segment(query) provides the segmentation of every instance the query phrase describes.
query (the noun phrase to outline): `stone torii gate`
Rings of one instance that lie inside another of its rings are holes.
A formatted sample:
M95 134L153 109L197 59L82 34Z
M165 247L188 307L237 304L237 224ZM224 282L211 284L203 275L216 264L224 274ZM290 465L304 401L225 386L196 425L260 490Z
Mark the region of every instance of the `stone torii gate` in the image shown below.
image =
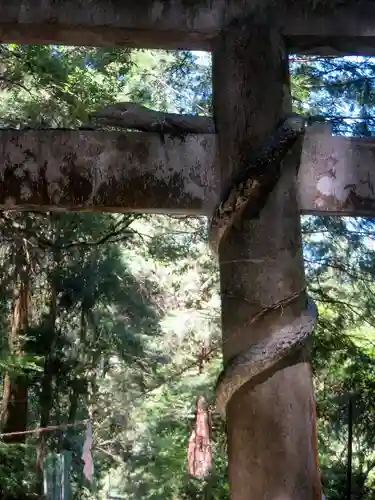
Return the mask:
M261 143L291 106L287 58L288 51L326 55L373 54L375 47L375 7L371 1L356 2L344 8L335 0L320 7L318 2L290 2L259 0L127 0L3 0L0 5L0 38L2 42L98 45L176 49L200 49L212 51L214 112L217 134L188 135L184 141L167 137L163 144L157 134L89 131L0 131L0 208L123 212L127 211L177 213L210 216L224 188L245 162L250 150ZM375 216L375 196L374 141L333 136L327 126L311 127L304 137L300 157L295 149L285 161L281 177L257 220L244 216L240 227L232 229L222 242L219 253L222 301L223 353L226 362L249 347L268 338L276 321L280 321L280 310L273 310L249 327L249 320L266 307L300 293L305 288L301 245L300 214L323 214ZM312 378L308 353L303 351L282 363L268 376L246 384L234 393L227 406L230 495L233 500L316 500L321 497L317 459ZM304 307L299 298L283 308L281 323L287 324L295 319Z

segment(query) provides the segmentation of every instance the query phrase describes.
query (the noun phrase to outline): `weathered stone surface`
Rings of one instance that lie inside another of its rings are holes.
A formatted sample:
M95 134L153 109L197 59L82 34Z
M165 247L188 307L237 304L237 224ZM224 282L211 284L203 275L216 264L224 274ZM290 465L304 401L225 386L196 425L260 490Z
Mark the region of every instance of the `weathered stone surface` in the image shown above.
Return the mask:
M0 209L30 209L34 208L123 212L128 211L186 213L203 213L209 211L206 205L213 206L215 186L214 169L212 164L215 160L215 143L206 136L188 136L185 140L165 138L164 145L158 135L139 133L120 134L111 132L73 131L4 131L0 133Z
M202 0L187 2L183 0L89 0L3 0L0 5L0 38L2 42L12 41L22 43L61 43L71 45L115 45L133 47L178 48L207 48L209 40L221 24L227 0Z
M375 143L374 139L339 137L332 137L332 131L330 126L326 124L318 124L311 127L305 136L298 179L298 198L301 212L305 214L367 216L374 217L375 213Z
M314 3L310 0L296 1L292 8L289 1L285 1L287 8L279 17L278 23L287 39L287 43L290 52L330 56L354 55L373 56L375 47L375 4L370 0L353 0L344 2L329 0L317 4L317 8L305 7Z
M291 52L308 52L324 54L341 54L345 53L373 55L375 44L375 5L370 0L354 1L348 6L339 5L333 9L329 1L326 6L312 9L312 0L291 2L263 0L193 0L188 2L183 0L88 0L1 0L0 5L0 41L23 43L58 43L70 45L107 45L137 47L210 50L213 40L222 28L236 18L248 19L248 26L252 23L254 12L281 29L287 40Z
M217 159L217 139L216 135L186 136L186 142L166 138L166 144L162 144L159 137L155 134L49 130L20 132L0 131L0 208L11 207L21 209L40 207L50 209L88 210L162 212L182 212L194 215L210 215L219 198L218 184L215 175L215 163ZM375 216L375 141L367 139L332 137L330 126L316 125L309 128L304 140L298 176L297 191L301 214L332 215Z

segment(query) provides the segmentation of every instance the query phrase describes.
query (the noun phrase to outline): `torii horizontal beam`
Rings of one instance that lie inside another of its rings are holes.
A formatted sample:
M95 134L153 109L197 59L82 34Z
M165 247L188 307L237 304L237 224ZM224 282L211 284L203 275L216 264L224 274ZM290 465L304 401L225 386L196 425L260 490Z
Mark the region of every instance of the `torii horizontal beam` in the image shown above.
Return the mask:
M364 0L360 3L352 1L350 6L331 6L329 0L326 7L311 8L312 0L300 0L292 5L288 2L272 2L268 6L268 0L244 0L240 2L232 0L198 0L187 2L183 0L89 0L37 0L1 0L0 5L0 42L55 44L103 46L107 45L140 48L187 49L211 50L213 41L221 28L235 19L249 19L250 27L252 14L256 11L257 16L265 17L280 27L288 42L290 52L329 55L358 54L363 55L373 55L375 51L375 4L370 0Z
M209 210L215 203L214 165L216 152L216 143L212 135L188 136L182 141L166 138L163 144L158 134L132 132L120 133L92 131L49 130L39 131L0 131L0 209L58 209L74 211L148 212L181 213L199 214Z
M91 211L170 213L181 213L193 215L210 215L219 197L218 180L215 176L215 163L217 159L216 135L188 135L184 140L165 137L164 145L158 135L148 133L50 130L46 131L12 131L0 131L0 209L30 209ZM325 125L316 125L309 128L305 136L298 176L298 191L301 214L331 215L375 216L375 140L332 137L330 128Z

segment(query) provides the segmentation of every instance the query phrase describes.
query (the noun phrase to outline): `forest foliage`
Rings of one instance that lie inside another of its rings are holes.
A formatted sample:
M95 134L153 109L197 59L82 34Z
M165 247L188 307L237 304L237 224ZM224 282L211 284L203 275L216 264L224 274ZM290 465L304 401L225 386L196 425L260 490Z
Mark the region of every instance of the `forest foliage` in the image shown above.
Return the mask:
M193 421L196 397L201 394L212 401L214 384L221 367L219 274L217 264L207 248L207 224L204 218L132 214L46 213L34 212L3 212L0 216L0 378L2 393L0 424L2 434L58 426L50 431L3 436L0 442L0 492L4 498L33 498L42 491L43 481L40 465L50 452L70 452L71 461L71 482L75 498L105 498L109 495L130 499L228 499L225 426L221 419L213 419L214 468L205 482L188 476L186 462L187 442ZM375 224L372 220L305 216L302 220L305 266L309 292L319 306L320 319L314 335L313 362L318 414L319 452L325 494L328 500L346 499L349 482L353 499L370 500L375 498L375 316ZM88 114L102 105L128 99L164 111L211 114L210 58L208 54L100 48L43 46L0 45L0 120L2 128L79 127L86 122ZM363 58L306 58L291 56L292 87L295 110L332 122L335 133L370 137L374 129L375 82L374 61ZM85 419L93 421L94 484L89 484L83 477L81 456L85 430ZM352 449L352 465L348 471L348 448Z

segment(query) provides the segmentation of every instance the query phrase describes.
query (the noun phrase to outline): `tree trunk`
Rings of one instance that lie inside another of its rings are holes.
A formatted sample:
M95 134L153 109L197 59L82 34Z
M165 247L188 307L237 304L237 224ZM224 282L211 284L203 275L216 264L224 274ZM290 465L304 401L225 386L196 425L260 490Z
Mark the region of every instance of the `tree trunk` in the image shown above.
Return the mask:
M4 375L3 388L3 396L0 411L0 427L3 434L11 434L3 436L2 440L10 445L20 445L25 443L26 436L23 432L27 430L28 408L28 394L29 380L27 374L17 374L9 372ZM23 335L28 326L30 306L30 264L23 245L21 242L17 250L15 266L14 291L8 341L10 354L20 356L24 355L24 344ZM0 499L6 498L10 500L21 499L22 485L17 485L14 489L15 498L9 491L4 490L3 485L0 485ZM22 467L21 456L17 460L12 455L3 458L2 467L10 469ZM19 492L15 493L16 488ZM13 435L11 433L18 433Z
M53 404L53 390L54 368L53 358L54 356L54 347L56 340L56 326L57 304L55 284L51 279L50 288L50 295L49 312L47 317L49 334L48 340L49 344L48 354L45 357L43 373L41 381L41 387L39 396L40 418L40 428L46 428L50 423L50 415ZM37 451L37 475L36 494L43 495L43 463L47 449L46 445L48 436L45 432L40 432L38 436Z
M12 314L10 324L10 332L8 340L9 344L9 350L11 354L21 356L23 355L23 335L28 326L30 301L30 294L29 290L30 280L30 264L28 261L23 248L19 248L16 264L15 275L15 290L12 307ZM0 424L2 433L24 432L27 426L28 404L28 389L29 381L27 375L23 374L15 374L7 373L4 378L3 389L3 395L0 416ZM25 442L26 434L15 434L17 435L4 436L3 440L8 443L16 444Z
M227 406L227 412L230 498L234 500L264 499L273 500L321 500L321 491L317 464L315 434L315 420L311 407L313 400L311 371L308 353L306 348L292 359L288 359L267 378L246 384L232 396ZM248 321L263 308L301 291L305 287L299 213L295 185L297 159L290 158L284 162L283 173L258 220L249 220L245 211L241 228L233 228L221 244L219 251L221 278L223 353L225 362L249 347L271 335L273 323L281 326L291 322L305 306L304 294L285 308L268 313L265 318L247 326ZM214 48L213 73L214 111L219 140L222 189L238 170L245 166L250 149L260 144L283 116L283 111L291 111L287 54L282 37L268 26L248 23L243 26L232 24L220 34Z
M45 348L46 353L44 361L43 372L41 379L41 385L39 395L40 418L39 427L44 428L50 425L50 418L53 405L54 390L53 385L56 368L56 349L57 333L56 329L57 309L57 289L60 276L61 253L57 244L52 253L53 257L48 272L47 289L49 294L48 299L48 314L45 318L45 323L42 328L48 332L44 339L47 344ZM43 484L43 464L45 456L48 452L47 445L48 434L45 432L38 432L36 466L36 493L42 496L44 487ZM53 228L52 235L53 240L58 243L60 236L60 222L61 218L60 214L51 214L50 219L51 227Z

